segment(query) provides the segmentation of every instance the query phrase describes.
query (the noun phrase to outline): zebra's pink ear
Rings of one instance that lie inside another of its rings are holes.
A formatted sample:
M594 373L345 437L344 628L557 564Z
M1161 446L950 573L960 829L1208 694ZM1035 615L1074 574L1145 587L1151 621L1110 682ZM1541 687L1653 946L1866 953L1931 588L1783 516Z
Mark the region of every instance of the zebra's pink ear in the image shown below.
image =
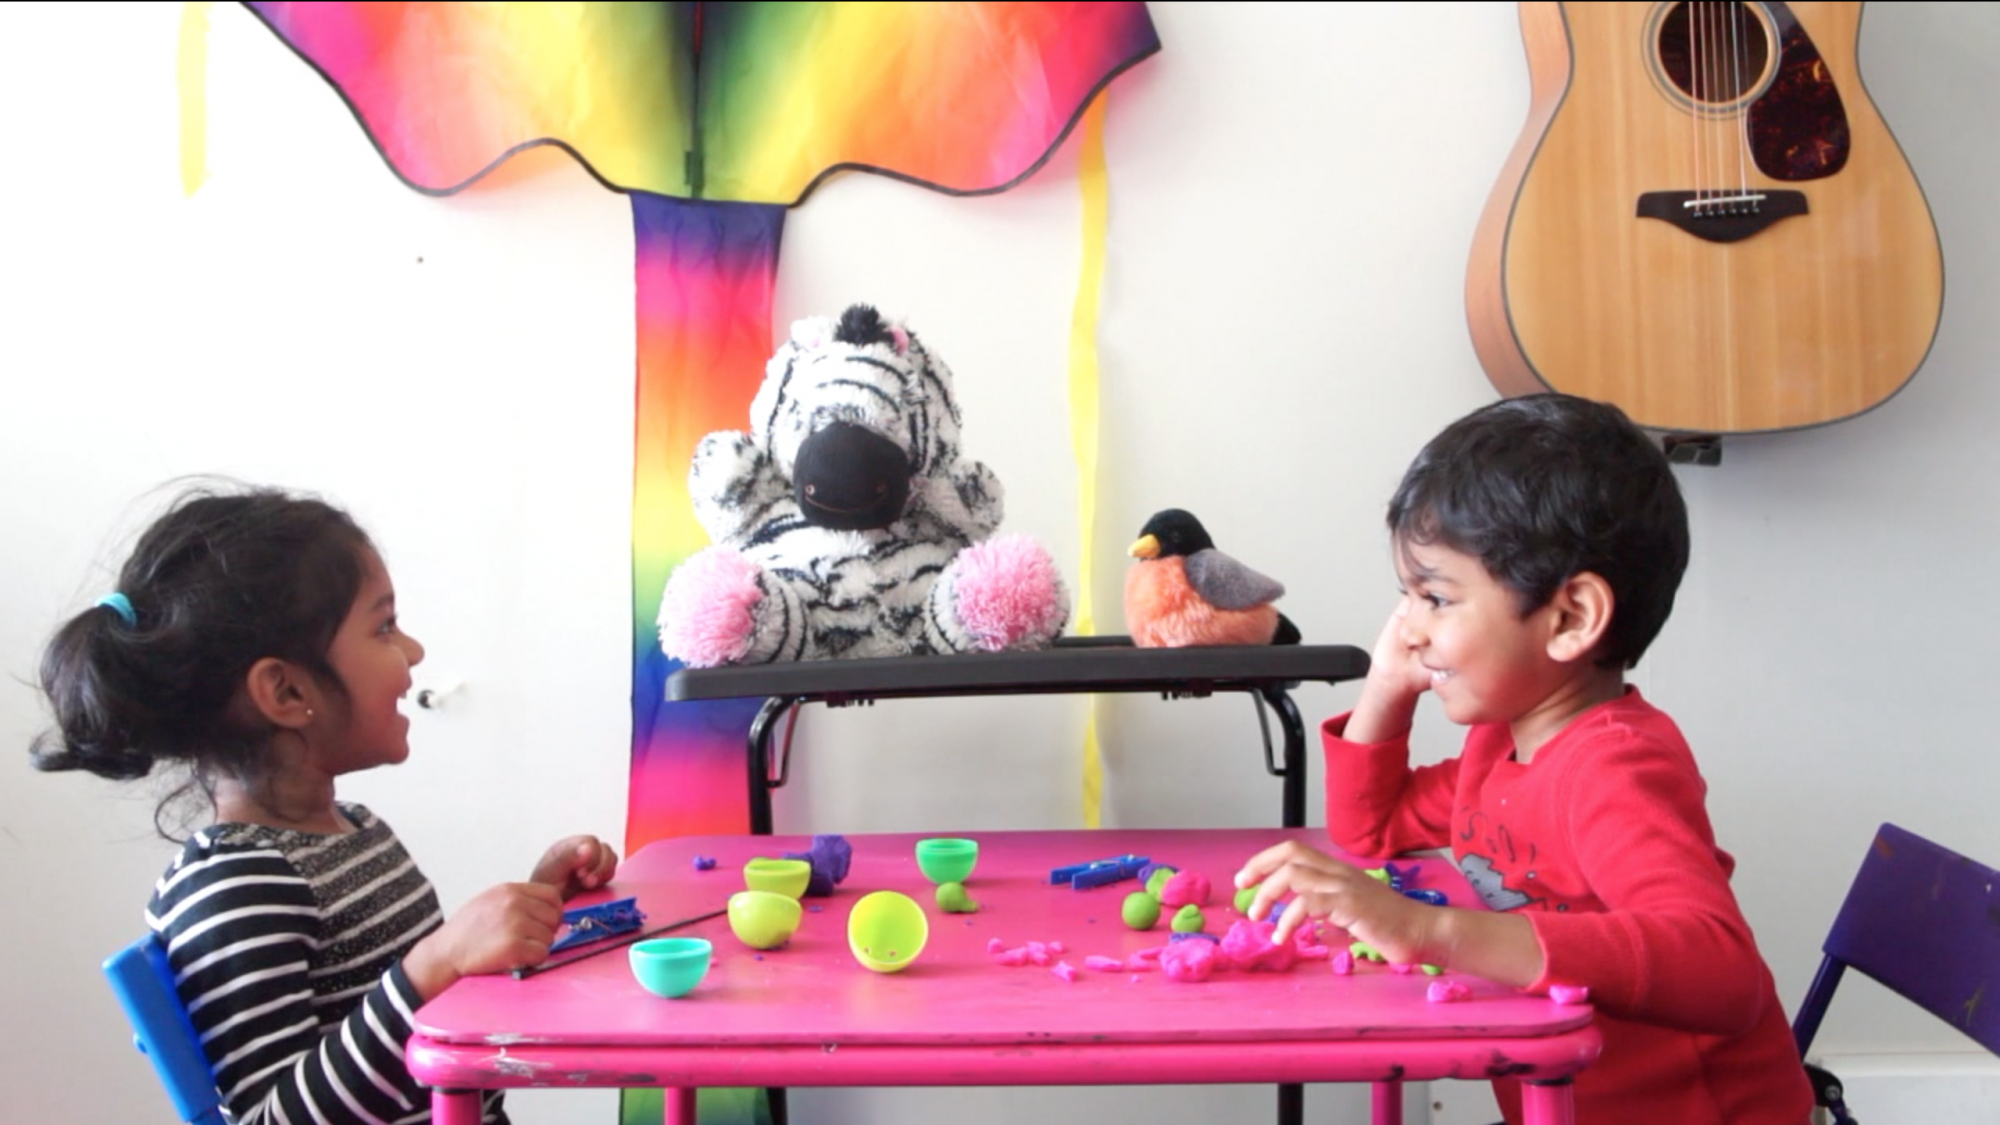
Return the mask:
M909 336L907 330L898 324L891 324L889 330L896 352L900 355L907 354L909 347Z

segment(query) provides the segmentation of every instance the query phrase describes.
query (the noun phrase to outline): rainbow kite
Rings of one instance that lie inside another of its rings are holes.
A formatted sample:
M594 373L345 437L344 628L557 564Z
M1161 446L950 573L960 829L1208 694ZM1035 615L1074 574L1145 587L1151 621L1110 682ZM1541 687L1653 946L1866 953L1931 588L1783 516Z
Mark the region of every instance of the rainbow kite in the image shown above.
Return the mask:
M252 2L245 5L336 89L396 175L415 190L442 196L465 188L523 149L556 145L632 203L636 246L637 362L633 555L633 742L626 839L628 852L667 835L743 833L748 827L744 740L758 701L665 704L663 683L676 667L658 650L654 620L670 570L705 543L686 491L687 466L702 434L742 426L772 345L772 299L785 211L841 170L871 171L955 195L1001 192L1028 177L1048 158L1110 80L1160 48L1145 3L438 3Z

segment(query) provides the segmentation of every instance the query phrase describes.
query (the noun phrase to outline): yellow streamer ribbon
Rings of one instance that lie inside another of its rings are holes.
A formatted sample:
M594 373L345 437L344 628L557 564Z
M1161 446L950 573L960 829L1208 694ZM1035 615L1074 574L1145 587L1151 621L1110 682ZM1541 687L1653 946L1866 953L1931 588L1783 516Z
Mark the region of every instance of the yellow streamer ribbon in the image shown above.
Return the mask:
M1099 409L1100 400L1097 334L1108 221L1108 186L1102 138L1109 89L1100 92L1082 116L1078 168L1082 202L1081 267L1073 312L1069 350L1069 395L1073 449L1078 469L1081 546L1073 630L1076 635L1094 635L1093 565L1100 439ZM1084 824L1090 828L1101 827L1103 771L1097 728L1098 697L1092 696L1087 704L1082 776Z
M193 197L206 179L206 81L209 16L212 0L190 0L184 4L178 39L176 74L179 98L180 136L180 175L185 197Z

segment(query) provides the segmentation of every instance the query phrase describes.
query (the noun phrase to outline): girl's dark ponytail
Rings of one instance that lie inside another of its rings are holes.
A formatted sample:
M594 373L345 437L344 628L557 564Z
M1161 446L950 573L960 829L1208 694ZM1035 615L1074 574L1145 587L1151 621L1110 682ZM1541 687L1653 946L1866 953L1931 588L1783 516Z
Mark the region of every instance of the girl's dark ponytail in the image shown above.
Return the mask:
M273 728L237 698L251 667L264 658L279 658L306 670L337 694L345 690L325 657L360 588L370 540L345 513L319 500L265 488L203 488L186 491L144 532L120 572L116 591L62 625L44 651L39 678L56 723L29 748L35 767L47 771L83 770L113 780L143 779L164 763L186 767L187 779L155 812L196 789L212 798L214 779L223 775L257 783Z

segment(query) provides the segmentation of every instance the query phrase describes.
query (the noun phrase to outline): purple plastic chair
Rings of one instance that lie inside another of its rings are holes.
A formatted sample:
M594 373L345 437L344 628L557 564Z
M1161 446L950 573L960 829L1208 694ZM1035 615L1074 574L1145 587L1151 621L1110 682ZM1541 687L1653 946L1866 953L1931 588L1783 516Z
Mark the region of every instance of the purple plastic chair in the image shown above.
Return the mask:
M1873 978L1959 1030L1992 1053L2000 1056L2000 873L1887 822L1875 836L1823 947L1825 957L1792 1025L1802 1059L1812 1042L1837 986L1849 967ZM1809 1065L1821 1105L1832 1111L1836 1125L1850 1124L1838 1078Z

